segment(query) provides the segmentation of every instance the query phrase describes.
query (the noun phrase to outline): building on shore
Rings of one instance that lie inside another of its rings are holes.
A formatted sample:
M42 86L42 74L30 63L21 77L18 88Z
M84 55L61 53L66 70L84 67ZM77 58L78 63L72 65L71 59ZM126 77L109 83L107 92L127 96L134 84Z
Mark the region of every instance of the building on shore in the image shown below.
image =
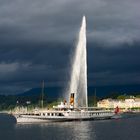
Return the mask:
M119 100L115 99L117 100L111 99L104 99L100 101L97 102L97 107L105 108L109 108L114 109L117 107L118 107L124 110L132 109L136 109L136 108L140 109L140 98L131 98L129 99L121 100Z

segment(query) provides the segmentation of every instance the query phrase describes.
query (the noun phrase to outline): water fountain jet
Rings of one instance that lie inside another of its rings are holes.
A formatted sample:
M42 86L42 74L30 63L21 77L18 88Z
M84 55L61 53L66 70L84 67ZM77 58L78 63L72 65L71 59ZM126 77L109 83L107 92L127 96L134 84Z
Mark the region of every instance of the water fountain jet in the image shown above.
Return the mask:
M82 22L78 38L78 42L76 46L74 56L73 54L71 73L71 77L68 90L67 93L74 93L75 95L74 103L74 107L88 107L87 90L87 61L86 44L86 19L84 15L82 21ZM66 99L69 101L69 98Z

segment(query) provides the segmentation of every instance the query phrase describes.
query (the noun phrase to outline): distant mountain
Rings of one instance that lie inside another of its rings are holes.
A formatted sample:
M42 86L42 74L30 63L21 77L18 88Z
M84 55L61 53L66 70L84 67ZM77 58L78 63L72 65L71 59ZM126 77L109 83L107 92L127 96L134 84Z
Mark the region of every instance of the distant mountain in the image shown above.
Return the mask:
M0 110L11 109L18 105L22 105L25 106L27 105L27 101L31 101L32 105L38 105L40 104L41 96L41 88L33 88L29 90L23 93L22 93L15 95L0 95ZM140 95L140 85L129 85L125 86L108 86L96 87L96 92L97 100L99 100L102 98L112 98L116 99L119 95ZM63 98L63 94L64 88L60 87L47 87L46 89L45 87L44 102L45 104L49 104L55 101L59 98ZM95 93L95 87L88 87L88 95L89 103L91 103L94 101L92 100Z
M128 85L126 86L108 86L88 87L88 96L93 96L95 92L95 87L96 89L96 95L99 97L103 97L108 96L115 93L124 94L130 95L131 94L136 94L140 93L140 85ZM62 98L63 93L64 89L65 88L59 87L48 87L46 88L45 89L45 93L46 97L50 98L54 98L55 99L59 97ZM41 97L41 88L33 88L23 93L19 94L21 96L33 96L38 95L38 96L40 95Z
M52 99L56 99L60 97L62 97L63 92L63 88L61 87L48 87L44 89L44 93L46 97L47 98ZM33 88L29 90L24 92L25 93L21 93L17 95L19 96L38 96L39 97L40 96L41 98L42 93L42 89L40 88Z

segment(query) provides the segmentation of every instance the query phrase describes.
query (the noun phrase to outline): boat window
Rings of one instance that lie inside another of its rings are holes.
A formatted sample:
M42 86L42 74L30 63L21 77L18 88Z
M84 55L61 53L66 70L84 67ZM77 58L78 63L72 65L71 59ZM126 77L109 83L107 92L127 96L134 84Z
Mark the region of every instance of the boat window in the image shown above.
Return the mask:
M50 116L50 113L47 113L48 116Z
M61 113L59 113L58 116L63 116L63 114Z

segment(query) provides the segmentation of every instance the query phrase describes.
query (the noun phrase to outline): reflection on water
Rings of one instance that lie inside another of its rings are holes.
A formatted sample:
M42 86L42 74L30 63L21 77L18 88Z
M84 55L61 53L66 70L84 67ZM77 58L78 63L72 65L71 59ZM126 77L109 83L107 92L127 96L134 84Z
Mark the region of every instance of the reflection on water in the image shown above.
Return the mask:
M94 140L95 138L95 132L93 128L94 128L93 124L91 125L90 121L78 121L76 122L60 122L50 123L32 124L19 124L15 125L15 129L17 129L19 133L22 131L28 131L26 132L32 131L33 133L37 131L38 134L39 132L41 137L42 136L53 139L60 138L63 140L63 139L67 140L66 139L88 140L92 138Z
M139 134L140 126L140 115L128 117L124 117L123 119L114 120L110 120L90 121L85 121L65 122L48 123L28 124L16 124L14 118L7 115L1 114L0 115L0 140L32 140L30 139L37 140L87 140L136 140L140 140L140 132Z

